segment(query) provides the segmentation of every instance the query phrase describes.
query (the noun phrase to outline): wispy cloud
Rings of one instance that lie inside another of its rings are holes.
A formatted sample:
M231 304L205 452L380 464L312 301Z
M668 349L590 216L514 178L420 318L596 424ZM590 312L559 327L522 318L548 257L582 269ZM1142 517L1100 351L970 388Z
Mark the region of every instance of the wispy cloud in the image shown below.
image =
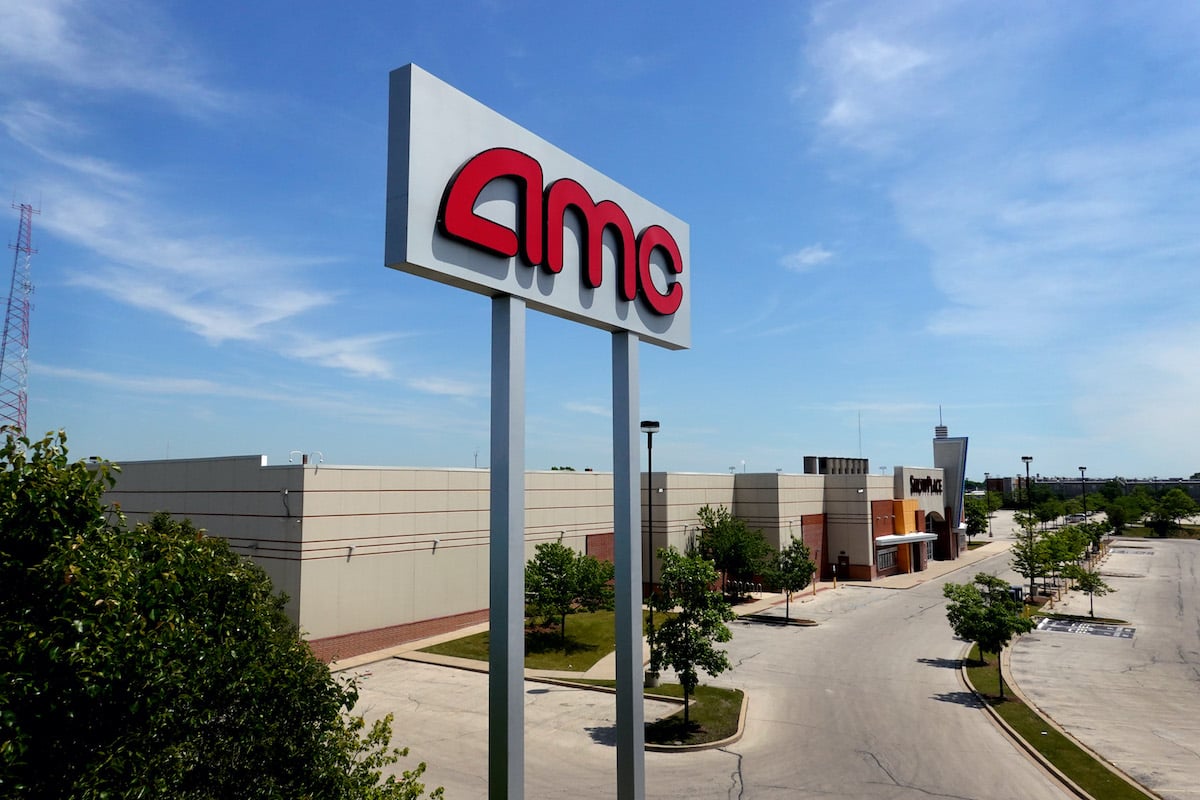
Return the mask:
M1181 318L1180 298L1194 295L1200 285L1194 265L1200 246L1193 199L1200 148L1200 121L1191 84L1179 83L1177 103L1147 106L1136 73L1125 73L1116 85L1103 74L1113 63L1099 36L1114 21L1104 16L1072 14L1055 5L1022 4L1020 11L985 10L918 0L907 4L825 4L812 20L811 72L801 82L819 87L801 97L826 130L824 145L846 148L871 166L904 231L928 252L932 279L946 306L929 315L928 329L939 334L1029 341L1078 329L1103 316L1109 330L1137 324L1135 310L1155 308ZM1121 44L1129 57L1158 45L1164 25L1123 19ZM1067 58L1079 80L1067 93L1060 85ZM1190 68L1200 67L1200 58L1189 54Z
M795 272L807 272L828 261L833 257L834 253L819 244L804 247L783 257L780 262L785 268Z
M489 394L485 386L468 381L442 377L429 376L409 379L406 383L410 388L423 393L435 395L463 398L470 398L485 397Z
M155 5L138 2L90 2L86 0L41 0L35 3L7 2L0 6L0 63L8 81L51 81L74 89L132 93L149 96L188 114L207 114L230 106L231 96L204 79L204 68L188 48L184 39L165 22Z
M572 412L585 414L608 418L611 418L611 408L601 405L573 401L565 404L566 409Z

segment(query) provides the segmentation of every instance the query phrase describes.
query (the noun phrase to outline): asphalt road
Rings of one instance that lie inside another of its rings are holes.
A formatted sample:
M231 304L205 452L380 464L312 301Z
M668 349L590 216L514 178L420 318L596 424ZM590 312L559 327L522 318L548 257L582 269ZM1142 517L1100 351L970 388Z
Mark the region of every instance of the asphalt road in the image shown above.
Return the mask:
M646 753L647 798L827 798L958 798L976 800L1036 800L1069 796L997 729L961 683L955 665L964 648L946 625L941 587L943 578L905 591L849 584L793 608L793 614L817 620L820 626L800 628L737 622L728 649L736 669L711 682L746 689L750 698L747 732L742 741L723 749L684 754ZM444 785L450 800L486 797L486 675L391 660L366 666L360 708L372 717L394 710L397 743L411 747L409 762L427 761L429 785ZM611 696L526 682L526 798L615 798L614 708ZM978 570L1001 571L1009 557L1004 553L948 577L963 582Z
M1117 592L1095 599L1095 615L1124 621L1134 629L1132 638L1094 635L1094 631L1038 631L1020 638L1011 653L1012 674L1026 696L1067 731L1148 788L1171 800L1200 800L1200 542L1185 540L1117 540L1101 568L1101 576ZM1055 611L1086 616L1089 612L1088 596L1073 592Z

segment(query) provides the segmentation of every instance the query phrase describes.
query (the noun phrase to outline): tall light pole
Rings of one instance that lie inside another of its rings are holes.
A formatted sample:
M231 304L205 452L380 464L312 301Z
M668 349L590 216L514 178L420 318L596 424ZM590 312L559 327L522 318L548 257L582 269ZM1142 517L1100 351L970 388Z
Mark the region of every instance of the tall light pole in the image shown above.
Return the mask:
M1027 511L1028 515L1026 527L1028 548L1027 555L1031 583L1030 594L1031 599L1036 592L1033 544L1033 507L1030 480L1030 466L1033 456L1022 456L1021 460L1024 462L1026 470L1026 482L1025 486L1027 499Z
M1085 475L1086 467L1081 465L1079 468L1081 475L1082 497L1082 506L1084 521L1087 522L1088 518L1086 500L1086 477Z
M650 596L653 592L653 487L652 446L654 434L660 431L659 421L643 420L640 425L641 431L647 434L648 469L647 474L647 503L648 507L647 522L647 550L646 571L648 587L649 627L648 641L650 652L650 664L652 673L655 667L653 629L654 631L654 614L653 605L649 601Z
M987 514L988 524L988 530L989 538L993 538L992 523L992 513L990 507L990 473L985 472L985 509Z

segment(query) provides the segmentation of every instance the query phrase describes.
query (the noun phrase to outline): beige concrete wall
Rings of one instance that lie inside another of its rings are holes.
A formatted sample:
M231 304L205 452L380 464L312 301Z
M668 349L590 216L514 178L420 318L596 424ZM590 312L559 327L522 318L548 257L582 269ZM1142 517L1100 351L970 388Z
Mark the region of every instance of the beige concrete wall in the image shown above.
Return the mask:
M935 513L940 517L944 517L945 497L944 471L938 468L926 467L897 466L893 470L894 482L893 490L897 499L916 499L922 511L926 514ZM910 477L923 478L929 477L943 482L943 493L939 494L925 493L912 494L910 481Z
M319 464L268 466L262 456L128 463L107 499L120 503L134 522L161 510L190 519L262 566L279 589L289 594L289 612L310 638L321 638L479 611L488 605L489 549L489 474L487 470L348 467ZM653 548L689 549L699 529L698 510L705 505L724 506L762 532L775 549L801 534L801 516L825 513L829 561L844 550L856 566L874 564L870 501L904 496L910 470L925 476L939 470L903 467L892 477L857 474L834 475L654 473L652 482L643 472L640 495L643 521L648 520L647 485L654 487ZM526 473L526 559L540 542L558 541L585 553L587 536L613 533L612 473L552 471ZM925 495L917 499L939 511L940 497ZM645 538L639 546L645 560Z
M250 558L268 573L276 589L288 595L288 610L294 620L298 619L301 593L300 559L302 550L303 476L299 466L267 467L263 456L239 456L218 458L123 463L115 486L106 493L106 501L118 504L131 523L148 521L155 512L166 511L176 518L187 518L210 534L227 539L235 550Z
M652 543L654 555L662 548L673 547L685 553L693 544L699 528L698 512L704 505L732 508L734 500L734 475L719 474L655 472L652 481L654 492L654 513ZM647 473L641 475L643 538L643 565L646 559L644 538L649 518L647 499ZM653 560L653 580L657 580L659 560L656 554Z

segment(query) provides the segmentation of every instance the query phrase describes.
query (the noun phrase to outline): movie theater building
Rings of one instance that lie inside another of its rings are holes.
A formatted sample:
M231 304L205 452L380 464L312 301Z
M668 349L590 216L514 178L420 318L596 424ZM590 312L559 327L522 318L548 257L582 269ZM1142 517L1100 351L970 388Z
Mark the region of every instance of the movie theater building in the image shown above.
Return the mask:
M107 500L118 503L131 522L145 521L157 510L188 518L264 568L277 588L289 597L288 611L322 659L345 657L487 621L489 567L489 474L487 470L359 467L312 463L271 465L261 456L126 462ZM929 559L956 559L962 544L960 531L946 522L954 517L943 468L897 466L891 475L872 475L865 459L805 458L805 474L765 473L714 474L657 472L642 476L642 520L646 526L648 483L654 497L652 547L693 547L700 530L696 512L705 505L728 507L778 549L801 537L809 546L823 579L870 580L893 574L924 570ZM527 559L539 543L557 541L598 558L611 559L613 550L612 474L599 472L539 471L526 473L525 547Z

